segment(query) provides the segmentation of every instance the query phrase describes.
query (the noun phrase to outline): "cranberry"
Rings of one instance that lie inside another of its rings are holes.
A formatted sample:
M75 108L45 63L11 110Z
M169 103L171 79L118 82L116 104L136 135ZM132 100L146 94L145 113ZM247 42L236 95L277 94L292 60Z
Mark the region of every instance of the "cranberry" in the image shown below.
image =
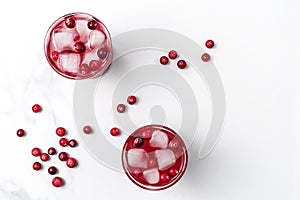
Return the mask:
M120 130L117 128L115 127L110 130L110 133L112 136L116 136L120 134Z
M168 54L169 58L172 59L176 59L177 57L177 52L175 50L171 50Z
M205 44L206 47L209 48L213 48L214 46L214 41L212 40L207 40Z
M169 60L166 56L162 56L160 59L160 63L163 65L164 65L168 64Z
M157 162L155 158L150 158L148 161L148 166L149 168L153 168L157 166Z
M63 184L63 179L59 177L56 177L52 179L52 185L55 187L61 187Z
M169 181L170 180L170 176L169 175L165 173L161 173L160 178L161 181L165 183Z
M92 133L92 129L91 126L84 126L83 129L84 133L88 134Z
M23 137L25 135L25 131L22 129L18 129L16 133L18 137Z
M173 140L170 141L168 146L169 146L170 149L174 150L178 148L179 146L179 142L178 141L173 139Z
M179 60L177 63L178 68L182 69L186 68L187 65L185 61L183 60Z
M126 108L127 107L123 104L118 104L117 109L118 112L121 113L125 112Z
M56 130L56 134L60 137L64 136L66 133L66 132L65 128L61 127L58 127Z
M74 168L77 164L77 162L75 158L70 157L70 158L67 159L66 164L69 168Z
M57 154L56 153L56 149L52 147L51 146L48 150L48 154L51 155Z
M132 105L136 103L137 99L135 96L129 96L127 99L128 104Z
M87 25L90 30L95 30L97 28L98 24L95 20L90 20Z
M42 167L41 163L37 162L34 162L33 167L33 169L38 171L38 169L39 171Z
M77 145L77 141L75 139L71 139L68 143L69 146L72 147L76 147Z
M35 147L36 148L33 148L31 152L33 156L35 156L36 157L41 155L41 150L39 148Z
M146 129L142 131L141 136L143 139L150 139L152 136L151 131L148 129Z
M57 173L57 168L54 166L52 166L48 168L48 173L51 175L53 175Z
M169 175L174 177L175 176L178 174L178 170L175 168L171 168L168 173Z
M101 66L101 62L97 60L91 60L89 64L89 67L91 71L95 71L99 69Z
M32 106L32 111L35 113L37 113L41 111L42 109L40 105L38 104L36 104Z
M47 153L43 153L40 155L40 159L45 162L46 161L50 160L49 159L49 155Z
M66 138L61 138L59 141L60 146L64 147L68 145L68 139Z
M104 59L107 57L108 53L108 49L106 48L100 48L99 50L98 48L97 54L99 58L103 60Z
M58 60L59 55L57 51L53 51L51 55L53 60L56 61Z
M76 20L72 17L68 17L65 21L65 25L69 28L74 28L76 24L75 21Z
M90 70L87 64L83 63L85 64L81 64L79 68L79 72L83 75L88 75L90 72Z
M85 47L84 43L80 42L76 42L74 45L74 50L77 52L81 53L85 51Z
M137 169L139 168L135 169L134 169L132 173L134 173L132 174L138 177L141 177L142 176L142 172L141 169Z
M61 152L61 154L60 152L58 156L61 161L66 161L69 157L69 155L65 152Z
M144 142L142 138L140 137L136 137L133 142L133 145L135 148L140 147L142 146Z
M205 54L202 54L201 58L204 62L208 62L210 59L210 55L207 53L203 53Z

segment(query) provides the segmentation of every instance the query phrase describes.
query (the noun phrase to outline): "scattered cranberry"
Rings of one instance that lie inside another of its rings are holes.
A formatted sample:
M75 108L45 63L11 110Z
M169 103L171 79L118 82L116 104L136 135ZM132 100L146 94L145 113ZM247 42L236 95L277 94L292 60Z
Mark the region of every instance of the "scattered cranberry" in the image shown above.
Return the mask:
M152 136L151 131L148 129L147 129L143 130L143 132L141 133L141 137L144 139L150 139Z
M172 59L176 59L177 57L177 52L175 50L171 50L168 54L169 58Z
M170 149L174 150L178 148L179 146L179 142L178 141L173 139L173 140L170 141L168 146L169 146Z
M42 108L41 107L39 104L36 104L32 106L32 110L35 114L36 113L40 112Z
M174 177L175 176L178 174L178 170L175 168L171 168L168 173L169 175Z
M212 40L207 40L205 44L206 47L209 48L213 48L214 46L214 41Z
M207 53L203 53L205 54L202 54L201 58L204 62L208 62L210 59L210 55Z
M63 184L63 179L59 177L56 177L52 179L52 185L55 187L61 187Z
M58 52L57 51L53 51L51 55L52 55L52 59L55 61L57 61L59 56Z
M68 17L65 21L65 25L69 28L74 28L76 24L75 21L76 20L72 17Z
M121 113L125 112L126 108L127 107L123 104L118 104L117 109L118 112Z
M79 71L82 75L86 75L90 73L90 70L87 64L83 63L85 64L80 65L79 70Z
M60 146L65 147L68 145L68 139L66 138L61 138L59 141Z
M51 175L53 175L57 173L57 168L54 166L52 166L48 168L48 173Z
M40 159L45 162L46 161L50 160L49 159L49 155L47 153L43 153L40 155Z
M88 134L92 133L92 128L89 126L84 126L83 129L84 133Z
M137 99L135 96L129 96L127 99L128 104L132 105L136 103Z
M168 64L169 60L166 56L162 56L160 59L160 63L163 65L164 65Z
M170 179L169 175L165 173L161 173L160 178L161 181L165 183L169 181Z
M61 161L66 161L69 157L69 155L65 152L61 152L61 154L60 152L58 156Z
M64 136L66 133L66 132L65 128L61 127L58 127L56 130L56 134L60 137Z
M177 63L178 68L182 69L186 68L187 65L185 61L183 60L179 60Z
M151 157L148 161L148 166L149 168L153 168L157 166L157 162L156 159L152 158Z
M104 47L105 48L102 48L98 49L97 54L99 58L103 60L104 59L107 57L108 53L108 49Z
M110 133L112 136L116 136L120 134L120 130L117 128L115 127L110 130Z
M23 137L25 135L25 131L22 129L18 129L16 133L18 137Z
M68 143L69 146L72 147L76 147L77 145L77 141L75 139L71 139Z
M91 71L95 71L99 69L101 66L101 62L97 60L91 60L89 64L89 67Z
M80 53L84 52L85 51L85 47L84 43L80 42L76 42L74 45L74 50Z
M74 168L77 164L77 162L75 158L70 157L70 158L67 159L66 164L69 168Z
M35 156L36 157L41 155L41 150L39 148L35 147L36 148L33 148L31 152L33 156Z
M142 138L140 137L136 137L133 142L133 146L136 148L141 147L142 146L144 142Z
M137 169L139 168L133 170L135 171L132 172L135 176L140 177L142 176L142 172L141 169Z
M87 25L90 30L95 30L97 28L98 24L95 20L90 20Z
M48 154L51 155L57 154L56 153L56 149L52 147L51 146L48 150Z
M38 169L39 171L42 167L41 163L37 162L36 161L33 165L33 169L38 171Z

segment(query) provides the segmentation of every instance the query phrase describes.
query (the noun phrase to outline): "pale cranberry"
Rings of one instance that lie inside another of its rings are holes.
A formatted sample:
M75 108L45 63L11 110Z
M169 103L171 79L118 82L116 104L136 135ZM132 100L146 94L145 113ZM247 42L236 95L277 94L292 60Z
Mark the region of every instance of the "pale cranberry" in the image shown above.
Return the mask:
M81 64L79 68L79 72L83 75L87 75L90 74L90 70L87 64L83 63L85 64Z
M74 50L77 52L81 53L85 51L85 47L84 43L80 42L76 42L74 45Z
M99 58L103 60L104 59L107 57L108 53L108 49L105 47L103 48L98 49L97 54Z
M134 173L132 174L138 177L141 177L142 176L142 172L141 169L135 168L137 169L134 169L132 173Z
M148 166L149 168L153 168L157 166L157 162L155 158L150 158L148 161Z
M214 41L212 40L207 40L205 44L206 47L209 48L213 48L214 46Z
M84 133L88 134L92 133L92 129L91 126L84 126L83 129Z
M90 30L95 30L97 28L98 24L95 20L90 20L87 25Z
M58 156L61 161L66 161L69 157L69 155L65 152L61 152L61 154L60 152Z
M75 139L71 139L68 143L69 146L72 147L76 147L77 145L77 141Z
M63 184L63 179L59 177L56 177L52 179L52 185L55 187L61 187Z
M42 109L40 105L38 104L36 104L32 106L32 111L35 113L37 113L41 111Z
M65 21L65 25L69 28L74 28L76 24L75 21L76 20L72 17L68 17Z
M120 130L117 128L115 127L110 130L110 133L112 136L116 136L120 134Z
M169 181L170 180L170 176L169 175L165 173L161 173L160 178L161 182L164 182L165 183Z
M25 135L25 131L22 129L18 129L16 134L17 134L18 137L23 137Z
M101 66L101 62L97 60L91 60L89 64L89 67L91 71L97 71Z
M41 150L39 148L35 147L36 148L33 148L31 152L33 156L35 156L36 157L41 155Z
M140 137L136 137L133 142L133 147L137 148L142 146L144 142L142 138Z
M126 108L127 107L123 104L118 104L117 106L117 110L120 114L121 113L125 112Z
M48 173L51 175L53 175L57 173L57 168L54 166L52 166L48 168Z
M41 163L37 162L36 161L33 165L33 169L38 171L38 169L39 171L42 167Z
M179 142L176 140L172 140L168 143L170 144L168 145L170 149L174 150L178 148L179 146Z
M172 59L176 59L177 57L177 52L175 50L171 50L168 54L169 58Z
M143 139L150 139L152 136L151 131L148 129L146 129L142 131L141 136Z
M175 168L171 168L168 173L169 175L174 177L175 176L178 174L178 170Z
M47 153L43 153L40 155L40 159L45 162L46 161L50 160L49 159L49 155Z
M132 105L136 103L137 99L135 96L129 96L127 99L128 104Z
M160 63L163 65L164 65L168 64L169 60L166 56L162 56L160 59Z
M68 145L68 139L66 138L61 138L59 141L60 146L64 147Z
M187 65L185 61L183 60L179 60L177 63L178 68L182 69L186 68Z
M205 54L202 54L201 58L204 62L208 62L210 59L210 55L207 53L203 53Z
M53 51L51 55L53 60L56 61L58 60L59 54L57 51Z
M75 158L70 157L70 158L67 159L66 164L69 168L74 168L77 164L77 162Z
M66 132L65 128L61 127L58 127L56 130L56 134L60 137L64 136L66 133Z
M48 150L48 154L51 155L57 154L56 153L56 149L52 147L51 146Z

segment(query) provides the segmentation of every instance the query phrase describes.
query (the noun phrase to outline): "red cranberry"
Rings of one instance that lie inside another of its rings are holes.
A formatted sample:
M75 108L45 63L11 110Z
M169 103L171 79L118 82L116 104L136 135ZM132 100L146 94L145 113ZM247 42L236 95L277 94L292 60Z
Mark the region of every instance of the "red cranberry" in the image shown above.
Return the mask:
M92 133L92 128L89 126L84 126L83 129L84 133L88 134Z
M38 169L39 171L42 167L41 163L37 162L34 162L33 167L33 169L38 171Z
M168 173L169 175L174 177L175 176L178 174L178 170L175 168L171 168Z
M97 60L91 60L89 64L89 67L91 71L95 71L99 69L101 66L101 62Z
M87 64L83 63L85 64L81 64L79 68L79 72L83 75L88 75L90 72L90 70Z
M117 109L118 112L121 113L125 112L126 108L127 107L123 104L118 104Z
M141 147L142 146L144 142L142 138L140 137L136 137L133 142L133 146L136 148Z
M58 60L59 55L57 51L53 51L51 55L53 60L56 61Z
M174 150L178 148L179 146L179 142L178 141L173 139L173 140L170 141L168 146L169 146L170 149Z
M32 106L32 111L35 113L37 113L41 111L42 109L40 105L38 104L36 104Z
M59 177L56 177L52 179L52 185L55 187L61 187L63 184L63 179Z
M160 59L160 63L163 65L164 65L168 64L169 60L166 56L162 56Z
M110 133L112 136L116 136L120 134L120 130L117 128L115 127L110 130Z
M84 52L85 51L85 47L84 43L80 42L76 42L74 45L74 50L80 53Z
M150 158L148 161L148 166L149 168L153 168L157 166L157 162L155 158Z
M187 65L185 61L183 60L179 60L177 63L178 68L182 69L186 68Z
M60 137L64 136L66 133L66 132L65 128L61 127L58 127L56 130L56 134Z
M177 52L175 50L171 50L168 54L169 58L172 59L176 59L177 57Z
M69 157L69 155L65 152L61 152L61 154L60 152L58 156L61 161L66 161Z
M49 155L47 153L43 153L40 155L40 159L45 162L46 161L50 160L49 159Z
M33 156L35 156L36 157L41 155L41 150L39 148L35 147L36 148L33 148L31 152Z
M68 17L65 21L65 25L69 28L74 28L76 24L75 21L76 20L72 17Z
M95 30L97 28L98 24L95 20L90 20L87 25L90 30Z
M133 175L134 175L138 177L141 177L142 175L142 173L141 169L140 169L136 168L138 169L134 169L133 173L132 171Z
M206 47L209 48L213 48L214 46L214 41L212 40L207 40L205 44Z
M25 135L25 131L22 129L18 129L17 132L17 136L19 137L23 137Z
M52 166L48 168L48 173L51 175L53 175L57 173L57 168L54 166Z
M69 168L74 168L77 164L77 162L75 158L70 157L70 158L67 159L66 164Z
M141 133L141 137L144 139L150 139L152 136L151 131L148 129L147 129L143 130L143 132Z
M51 155L57 154L56 153L56 149L52 147L51 146L48 150L48 154Z
M68 143L69 146L72 147L76 147L77 145L77 141L75 139L71 139Z
M128 104L132 105L136 103L137 99L135 96L129 96L127 99Z
M169 175L165 173L161 173L160 178L161 181L165 183L169 181L170 180L170 176Z
M106 48L100 48L99 50L98 48L97 54L99 58L103 60L104 59L107 57L108 53L108 49Z
M68 145L68 139L66 138L61 138L59 141L60 146L65 147Z
M204 62L208 62L210 59L210 55L207 53L203 53L205 54L202 54L201 58Z

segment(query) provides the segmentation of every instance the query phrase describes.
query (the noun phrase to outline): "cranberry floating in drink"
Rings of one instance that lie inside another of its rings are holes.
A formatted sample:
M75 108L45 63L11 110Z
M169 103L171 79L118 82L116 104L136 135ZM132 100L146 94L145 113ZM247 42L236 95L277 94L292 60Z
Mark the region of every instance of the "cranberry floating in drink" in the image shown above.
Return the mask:
M131 134L126 141L122 153L122 162L124 170L133 183L145 189L152 190L163 190L175 184L183 175L186 169L188 160L187 150L185 144L178 134L169 128L159 125L149 125L140 128ZM148 133L149 137L144 137L145 133Z
M52 68L59 74L70 79L80 79L93 78L101 75L108 69L112 62L112 47L110 35L104 24L96 18L88 14L82 13L70 13L56 20L49 29L46 35L44 48L47 59Z

